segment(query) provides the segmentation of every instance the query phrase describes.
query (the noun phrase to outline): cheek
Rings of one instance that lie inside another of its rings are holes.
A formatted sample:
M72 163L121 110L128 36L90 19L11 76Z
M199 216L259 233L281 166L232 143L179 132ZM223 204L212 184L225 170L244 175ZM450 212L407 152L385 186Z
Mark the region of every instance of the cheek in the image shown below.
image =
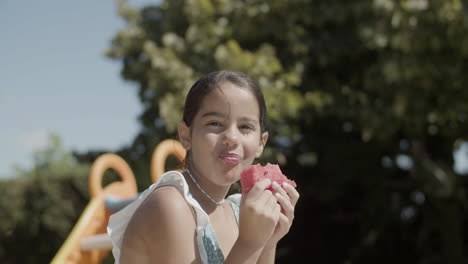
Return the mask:
M214 148L216 144L216 137L211 134L207 133L193 133L192 136L192 150L203 155Z
M199 143L197 144L202 145L213 144L213 142L216 142L216 135L217 134L213 133L207 129L202 127L203 128L198 128L197 130L192 133L192 142Z
M260 147L258 137L254 137L256 138L249 139L249 141L244 146L244 153L245 157L252 160L255 159L255 156Z

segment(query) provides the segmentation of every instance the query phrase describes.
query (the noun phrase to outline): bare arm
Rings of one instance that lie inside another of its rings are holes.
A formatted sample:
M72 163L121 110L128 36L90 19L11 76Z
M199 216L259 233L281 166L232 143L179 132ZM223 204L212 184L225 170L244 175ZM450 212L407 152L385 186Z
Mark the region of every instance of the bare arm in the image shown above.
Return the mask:
M162 187L151 194L142 204L135 213L128 225L125 233L121 251L121 260L121 264L132 263L198 263L198 253L195 241L196 223L190 207L185 200L182 194L173 187Z
M276 247L273 247L269 248L265 247L261 253L261 254L257 263L258 264L271 264L275 263L276 251Z
M279 240L283 237L288 233L293 221L294 217L294 210L297 202L300 196L296 189L290 185L286 184L282 186L275 183L274 182L273 187L276 197L281 207L281 213L277 225L273 234L270 238L263 250L259 258L258 264L271 264L275 262L276 247Z
M245 195L242 198L240 206L239 229L239 235L225 262L229 264L238 264L257 263L267 242L273 233L279 219L280 213L280 206L271 191L265 189L271 184L270 180L263 180L256 183L252 189Z

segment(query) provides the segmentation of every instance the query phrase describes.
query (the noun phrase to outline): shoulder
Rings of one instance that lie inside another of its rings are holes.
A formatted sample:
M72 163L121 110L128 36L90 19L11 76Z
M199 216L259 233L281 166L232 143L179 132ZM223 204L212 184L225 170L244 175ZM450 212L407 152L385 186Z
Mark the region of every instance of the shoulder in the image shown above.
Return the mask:
M128 228L134 228L137 230L143 229L146 235L148 232L147 227L151 227L151 230L157 229L162 225L170 225L181 220L188 222L192 219L195 222L192 212L192 208L188 203L184 194L184 188L186 184L183 175L176 171L170 171L163 174L155 185L149 188L149 193L144 199L135 211L129 222ZM155 222L159 223L158 225L154 225Z
M126 248L138 247L141 254L156 255L162 259L166 255L174 254L174 251L180 243L184 244L188 247L193 247L195 242L192 238L195 236L196 228L196 221L191 207L187 202L183 194L176 188L172 186L167 186L163 187L159 187L150 194L135 212L130 221L125 232L123 244L129 246ZM151 249L149 251L149 245L151 245Z
M162 217L174 215L179 216L187 215L192 215L192 210L190 206L187 202L183 194L180 190L175 187L171 186L164 186L160 187L150 194L146 200L142 204L136 213L149 214L149 217Z
M192 209L185 199L184 195L179 190L174 187L166 186L157 189L149 195L136 211L129 223L129 227L132 227L138 230L143 229L147 235L149 226L153 230L162 229L163 225L166 228L178 223L183 222L186 224L191 222L195 223L195 219L193 216Z

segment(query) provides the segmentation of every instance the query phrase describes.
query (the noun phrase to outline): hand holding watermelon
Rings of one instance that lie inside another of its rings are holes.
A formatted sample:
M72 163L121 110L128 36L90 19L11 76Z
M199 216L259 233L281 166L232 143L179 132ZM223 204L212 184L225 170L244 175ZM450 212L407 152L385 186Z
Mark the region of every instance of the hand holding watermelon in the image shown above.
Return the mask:
M299 194L294 187L298 187L295 182L287 178L281 171L278 165L275 165L268 163L265 167L258 164L250 166L241 173L241 184L243 196L250 196L249 193L254 186L257 187L257 182L263 184L265 179L269 179L271 183L265 190L270 190L274 195L278 203L281 207L281 211L273 233L270 237L265 246L265 249L269 249L274 248L280 239L289 232L294 216L294 208L299 198Z
M251 189L248 194L242 195L240 207L239 230L238 242L242 243L244 247L254 250L264 248L267 243L272 236L278 223L281 212L281 208L272 192L264 190L272 185L270 179L264 179L257 182Z

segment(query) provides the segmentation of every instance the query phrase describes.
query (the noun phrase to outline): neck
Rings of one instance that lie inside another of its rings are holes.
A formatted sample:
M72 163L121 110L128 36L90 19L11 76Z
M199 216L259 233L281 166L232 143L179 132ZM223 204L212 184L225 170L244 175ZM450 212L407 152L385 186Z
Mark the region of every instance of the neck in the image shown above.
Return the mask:
M209 181L203 181L203 177L198 177L199 174L190 169L187 168L186 173L188 176L190 184L189 185L192 195L196 194L195 195L198 201L208 205L212 205L215 207L219 206L224 203L224 199L228 191L228 188L223 188L210 183Z

